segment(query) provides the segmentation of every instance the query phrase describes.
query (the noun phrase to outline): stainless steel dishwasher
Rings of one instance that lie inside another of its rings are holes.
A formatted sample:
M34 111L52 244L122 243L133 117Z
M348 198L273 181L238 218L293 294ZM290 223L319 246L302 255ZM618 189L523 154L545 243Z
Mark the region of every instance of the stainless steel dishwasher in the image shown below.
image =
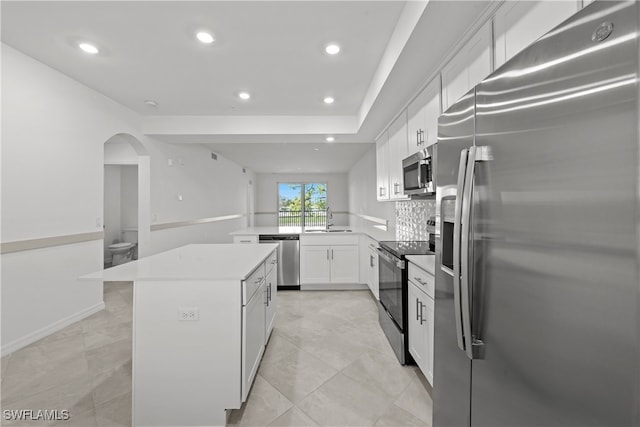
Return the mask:
M259 235L259 243L278 243L278 284L277 288L280 290L300 290L299 271L299 235L295 234L278 234L276 235Z

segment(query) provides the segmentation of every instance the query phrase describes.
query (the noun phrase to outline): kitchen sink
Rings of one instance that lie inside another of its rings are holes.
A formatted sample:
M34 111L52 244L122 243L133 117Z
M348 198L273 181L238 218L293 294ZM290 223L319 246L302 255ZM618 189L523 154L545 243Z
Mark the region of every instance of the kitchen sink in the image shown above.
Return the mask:
M307 233L324 233L345 232L352 232L352 230L346 229L331 229L327 230L323 229L324 230L308 230L304 232Z

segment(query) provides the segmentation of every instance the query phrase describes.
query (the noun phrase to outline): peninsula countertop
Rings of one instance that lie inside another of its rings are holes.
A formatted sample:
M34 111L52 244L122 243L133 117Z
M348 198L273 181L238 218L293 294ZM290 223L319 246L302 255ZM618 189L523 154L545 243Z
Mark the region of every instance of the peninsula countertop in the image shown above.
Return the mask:
M331 229L336 230L351 230L351 232L342 233L318 232L319 228L288 227L270 226L257 226L240 229L232 232L229 235L236 236L274 235L290 234L305 235L335 235L362 234L367 235L373 239L379 241L396 241L395 231L389 231L373 226L332 226Z
M83 276L80 279L111 281L130 281L143 280L147 281L162 280L243 280L278 247L277 244L191 244L143 258Z

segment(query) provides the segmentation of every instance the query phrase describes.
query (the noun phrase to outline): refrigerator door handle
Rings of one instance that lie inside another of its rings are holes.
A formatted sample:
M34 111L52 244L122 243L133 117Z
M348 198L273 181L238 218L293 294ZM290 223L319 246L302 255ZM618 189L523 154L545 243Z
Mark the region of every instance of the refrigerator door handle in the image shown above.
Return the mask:
M473 335L472 323L473 305L473 264L472 260L473 256L472 249L473 239L472 235L473 231L471 226L472 218L473 195L476 163L491 160L492 156L491 151L489 147L470 147L468 156L463 198L462 203L461 226L461 287L461 299L463 332L465 347L465 351L470 360L483 358L484 352L484 342L477 337Z
M467 165L462 202L461 227L460 267L461 271L460 278L461 303L462 319L462 328L464 337L465 351L469 359L473 359L471 323L471 284L470 276L473 277L471 270L472 267L469 254L470 250L471 214L473 186L473 179L475 171L476 151L476 147L470 147L467 160Z
M453 241L453 282L454 304L454 312L456 332L458 347L465 352L465 345L463 337L461 304L460 287L461 283L460 276L461 275L460 256L461 221L465 174L467 166L468 149L461 150L457 184L457 197L455 205Z

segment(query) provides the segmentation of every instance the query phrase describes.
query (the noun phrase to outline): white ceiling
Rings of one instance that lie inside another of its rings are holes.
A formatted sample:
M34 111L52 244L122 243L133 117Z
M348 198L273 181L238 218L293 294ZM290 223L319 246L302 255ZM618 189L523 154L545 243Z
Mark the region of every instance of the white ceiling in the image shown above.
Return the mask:
M437 68L464 32L487 8L489 1L434 1L426 2L390 0L318 1L1 1L2 41L85 84L146 117L143 126L146 133L172 143L200 143L241 164L261 172L298 172L297 168L310 172L346 172L367 148L377 135ZM336 142L316 153L315 161L307 163L309 148L296 145L321 144L329 133L336 136ZM93 41L101 50L97 56L88 56L75 47L80 40ZM195 40L195 32L205 28L217 35L213 45L204 45ZM328 42L337 42L343 49L338 56L329 56L322 51ZM250 101L239 101L237 91L246 90L252 93ZM143 102L149 98L158 102L158 108L148 108ZM321 101L329 94L337 100L330 106Z

